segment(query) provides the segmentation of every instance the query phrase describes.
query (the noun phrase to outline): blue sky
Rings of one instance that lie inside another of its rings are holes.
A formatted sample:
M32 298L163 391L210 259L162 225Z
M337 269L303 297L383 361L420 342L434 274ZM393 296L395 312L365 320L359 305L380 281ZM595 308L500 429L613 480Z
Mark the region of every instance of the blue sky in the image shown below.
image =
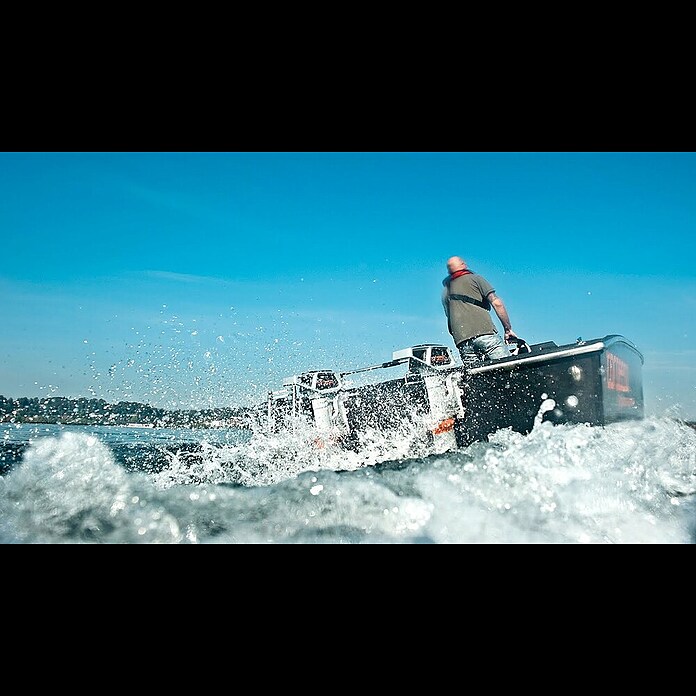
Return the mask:
M313 368L349 369L389 360L393 351L419 342L451 343L439 301L446 258L457 253L490 281L507 306L514 330L530 343L552 340L560 344L619 332L643 352L646 413L696 419L696 348L692 323L696 314L696 152L5 152L0 154L0 326L0 394L7 396L95 396L109 401L132 400L170 408L246 405L259 401L287 375Z

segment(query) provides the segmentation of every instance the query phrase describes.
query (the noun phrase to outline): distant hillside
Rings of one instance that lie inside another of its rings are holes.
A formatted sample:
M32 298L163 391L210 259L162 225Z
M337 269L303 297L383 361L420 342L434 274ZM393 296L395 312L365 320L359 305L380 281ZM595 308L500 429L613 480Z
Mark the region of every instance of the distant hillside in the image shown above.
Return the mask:
M141 424L168 427L210 428L227 426L236 427L246 427L248 423L247 415L250 410L242 407L232 408L220 408L197 410L169 410L153 407L143 403L122 401L114 404L101 399L53 397L21 397L17 399L7 398L0 394L0 422L65 424L84 425L118 425Z

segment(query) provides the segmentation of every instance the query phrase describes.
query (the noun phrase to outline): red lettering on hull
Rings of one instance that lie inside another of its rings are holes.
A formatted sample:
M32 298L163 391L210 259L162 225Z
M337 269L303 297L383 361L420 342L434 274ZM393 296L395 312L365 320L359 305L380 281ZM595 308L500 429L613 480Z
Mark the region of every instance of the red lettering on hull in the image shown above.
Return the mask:
M630 392L629 373L629 368L628 364L613 353L606 352L607 366L607 388L619 392Z

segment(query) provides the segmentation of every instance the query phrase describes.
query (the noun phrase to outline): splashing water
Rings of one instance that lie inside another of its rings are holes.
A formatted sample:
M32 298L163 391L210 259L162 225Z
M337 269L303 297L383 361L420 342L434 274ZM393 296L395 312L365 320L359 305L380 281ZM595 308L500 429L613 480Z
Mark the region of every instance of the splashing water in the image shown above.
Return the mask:
M169 455L171 465L155 477L155 485L161 488L204 481L252 486L267 486L279 483L307 471L335 470L350 471L388 461L396 461L416 456L425 456L432 451L423 440L423 425L416 419L406 419L398 431L386 433L367 428L361 435L355 451L344 449L336 439L319 436L311 424L298 422L293 430L270 434L261 430L256 431L249 442L238 445L219 447L204 444L201 454L193 462L186 452Z
M160 471L127 471L107 443L77 430L30 441L20 464L0 479L0 541L4 543L658 543L693 543L696 533L696 431L675 419L649 419L599 427L538 423L527 436L503 429L488 440L460 450L438 453L408 428L391 438L377 432L368 434L357 451L345 451L328 441L318 448L306 432L253 436L234 445L203 441L195 455L184 448L166 450L167 459Z
M39 440L26 452L22 465L5 478L0 500L1 538L17 542L94 541L118 542L139 540L151 542L176 542L181 540L181 534L176 520L160 505L147 496L148 485L137 476L130 475L116 463L110 450L94 436L67 432L58 437Z

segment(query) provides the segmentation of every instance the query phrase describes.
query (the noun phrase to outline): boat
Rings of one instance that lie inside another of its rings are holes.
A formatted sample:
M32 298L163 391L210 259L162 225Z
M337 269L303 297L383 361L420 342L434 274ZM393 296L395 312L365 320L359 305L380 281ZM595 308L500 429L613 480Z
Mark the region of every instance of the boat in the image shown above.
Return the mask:
M355 450L366 433L395 431L407 420L416 424L438 451L458 449L479 441L486 441L493 433L506 428L526 435L539 423L565 424L582 423L597 426L645 417L642 377L643 355L631 341L617 333L602 337L559 345L552 341L530 344L520 339L510 346L510 356L466 367L456 361L452 350L448 346L436 343L425 343L394 351L391 360L366 367L343 371L328 369L312 370L285 378L281 389L269 392L267 400L257 408L265 427L274 432L305 427L316 436L312 439L319 447L331 442Z

